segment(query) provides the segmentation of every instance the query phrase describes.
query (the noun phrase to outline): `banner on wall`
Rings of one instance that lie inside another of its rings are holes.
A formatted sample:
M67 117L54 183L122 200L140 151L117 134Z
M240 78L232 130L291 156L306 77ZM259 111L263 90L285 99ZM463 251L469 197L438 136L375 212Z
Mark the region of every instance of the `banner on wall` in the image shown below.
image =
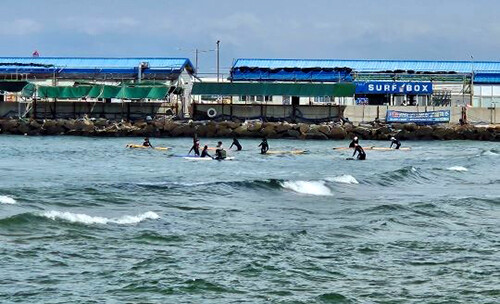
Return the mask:
M422 95L429 95L433 93L433 87L431 82L388 82L378 81L376 82L360 82L356 83L356 94L399 94Z
M450 121L450 110L431 111L425 112L405 112L392 110L388 110L386 116L386 123L409 123L411 122L419 124L424 124L447 123Z

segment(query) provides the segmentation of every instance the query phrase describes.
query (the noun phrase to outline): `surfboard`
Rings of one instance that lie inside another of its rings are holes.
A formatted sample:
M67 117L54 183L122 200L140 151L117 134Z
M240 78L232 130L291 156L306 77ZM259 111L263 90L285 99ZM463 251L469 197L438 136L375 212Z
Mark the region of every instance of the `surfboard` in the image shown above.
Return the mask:
M408 147L400 147L399 149L384 147L370 147L369 150L386 151L398 151L396 150L408 151L412 149Z
M392 148L386 147L377 147L371 146L373 147L363 147L364 150L368 150L385 151L398 151L396 150L408 151L412 149L409 147L403 147L399 149ZM332 149L335 150L347 150L352 149L354 148L344 147L336 147Z
M216 160L209 157L201 157L192 156L188 157L183 157L183 159L191 161L209 161ZM227 160L233 160L236 158L232 157L225 157L227 158L223 159L224 161Z
M150 149L150 147L148 147L141 145L133 144L129 144L125 146L128 148L141 149ZM172 149L169 147L154 147L153 149L155 150L166 151Z
M270 150L265 153L265 154L276 155L280 155L287 154L298 155L305 154L308 152L305 150L296 150L284 151L274 150Z

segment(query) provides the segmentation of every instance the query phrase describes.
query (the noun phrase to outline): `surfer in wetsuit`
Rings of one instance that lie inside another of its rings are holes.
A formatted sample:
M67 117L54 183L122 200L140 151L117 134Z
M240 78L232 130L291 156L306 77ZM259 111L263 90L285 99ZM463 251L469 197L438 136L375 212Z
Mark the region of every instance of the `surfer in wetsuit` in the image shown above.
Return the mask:
M354 149L353 158L357 152L358 154L357 159L360 160L365 160L366 158L366 154L362 147L358 144L356 144L354 145Z
M150 142L149 137L145 137L147 138L144 138L144 141L142 145L145 147L149 147L153 148L153 147Z
M201 156L199 157L208 157L213 158L208 152L208 147L209 146L205 145L201 153Z
M266 138L263 138L261 144L260 142L259 147L261 147L261 154L266 154L269 149L269 146Z
M199 140L195 137L194 139L193 137L193 145L190 150L189 149L188 155L192 152L190 151L194 151L195 156L200 156L199 148L200 144Z
M229 149L230 149L234 146L232 145L236 146L237 150L237 151L241 151L242 150L242 146L241 145L236 137L235 138L234 136L233 141Z
M355 136L349 145L349 148L354 148L356 144L359 144L359 140L357 136Z
M226 152L223 148L222 146L222 142L220 140L217 145L215 153L216 157L214 159L218 160L222 160L226 158Z
M394 137L392 137L390 138L391 142L390 148L392 148L393 145L396 145L395 149L399 149L401 145L401 142Z

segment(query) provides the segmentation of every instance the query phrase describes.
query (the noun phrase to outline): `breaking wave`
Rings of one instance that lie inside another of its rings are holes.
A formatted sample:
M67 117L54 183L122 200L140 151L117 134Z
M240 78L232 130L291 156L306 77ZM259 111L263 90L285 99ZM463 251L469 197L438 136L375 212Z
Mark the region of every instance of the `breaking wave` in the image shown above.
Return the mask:
M285 181L281 183L282 187L293 191L302 194L321 196L332 196L333 194L330 189L326 186L324 181Z
M402 168L392 171L381 174L377 180L376 178L376 183L385 186L393 185L401 181L410 180L417 183L421 183L429 179L418 169L412 166L407 166Z
M332 182L348 184L359 184L359 182L351 175L343 175L339 176L326 178L327 181Z
M154 212L150 211L134 216L127 215L119 218L110 218L95 216L91 216L86 214L82 214L67 212L56 211L52 210L53 211L47 211L41 214L41 216L48 218L52 220L61 220L68 221L74 223L80 223L89 225L94 224L101 224L103 225L112 223L113 224L127 225L128 224L136 224L148 219L158 219L159 215Z
M15 204L18 202L13 198L8 196L0 195L0 204Z
M462 166L454 166L447 168L447 170L460 172L464 172L468 171L468 169Z

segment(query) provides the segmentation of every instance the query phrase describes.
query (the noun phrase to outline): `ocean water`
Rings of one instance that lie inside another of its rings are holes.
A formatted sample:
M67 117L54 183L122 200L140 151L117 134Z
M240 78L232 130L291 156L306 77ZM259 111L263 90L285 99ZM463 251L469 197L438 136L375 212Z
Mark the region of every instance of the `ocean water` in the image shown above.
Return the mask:
M500 303L500 144L491 142L453 141L426 141L404 142L412 151L367 151L367 161L347 161L350 151L333 151L331 147L347 145L347 141L270 140L271 150L308 149L307 155L263 156L258 153L258 140L240 140L245 151L230 153L234 161L191 161L175 156L187 154L191 143L190 138L152 139L154 145L174 147L172 152L126 149L126 143L142 143L140 138L40 137L0 136L0 303ZM362 141L363 146L389 146L388 142ZM202 143L214 146L217 139L202 139Z

